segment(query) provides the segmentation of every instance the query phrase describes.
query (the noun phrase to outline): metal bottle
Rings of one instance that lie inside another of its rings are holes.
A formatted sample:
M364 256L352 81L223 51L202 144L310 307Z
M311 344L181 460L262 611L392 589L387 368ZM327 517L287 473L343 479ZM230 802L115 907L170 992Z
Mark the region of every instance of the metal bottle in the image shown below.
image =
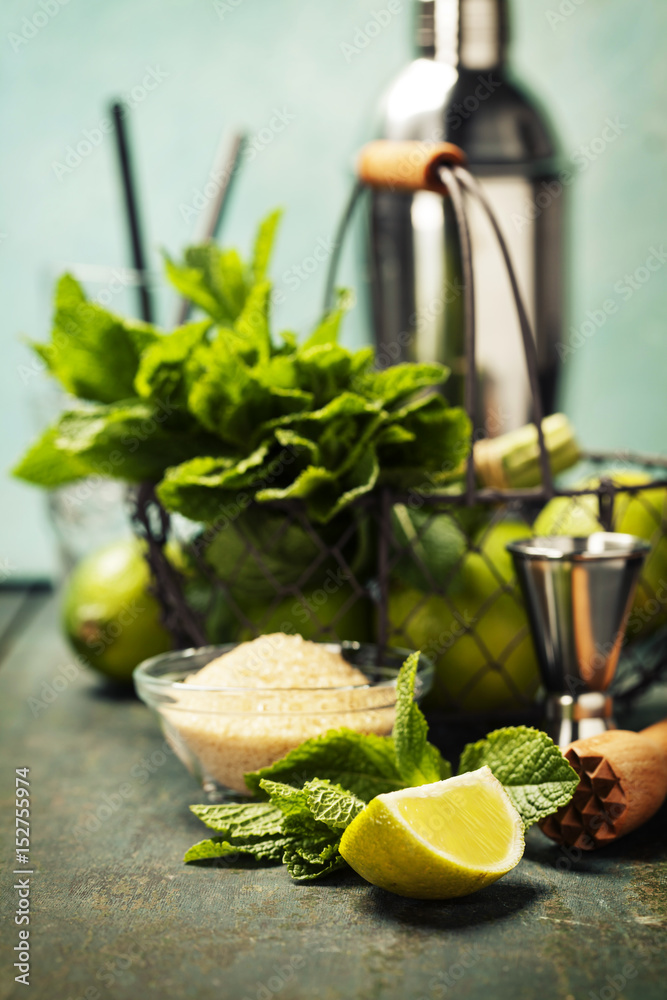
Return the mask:
M537 339L544 413L553 412L558 368L557 348L563 320L563 238L564 190L558 179L558 154L549 124L533 100L508 76L506 62L508 27L507 0L417 0L416 35L418 55L389 86L382 103L380 137L454 142L466 152L471 170L480 178L498 216L513 255L518 278ZM461 402L465 372L462 348L461 283L458 241L448 201L424 191L413 196L384 191L371 193L368 253L374 327L380 362L387 364L402 360L439 360L453 369L446 393L451 402ZM531 417L529 391L518 326L504 269L486 221L473 211L471 224L475 258L479 414L475 433L493 437L526 423Z

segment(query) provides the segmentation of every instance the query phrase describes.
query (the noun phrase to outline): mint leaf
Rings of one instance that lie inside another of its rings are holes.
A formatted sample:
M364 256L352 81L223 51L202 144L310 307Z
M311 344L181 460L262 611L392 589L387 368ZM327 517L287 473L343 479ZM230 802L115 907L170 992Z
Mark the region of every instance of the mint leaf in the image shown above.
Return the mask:
M153 413L152 406L141 404L138 410L131 404L102 405L63 412L58 422L37 440L14 470L16 476L40 486L54 487L90 475L102 475L136 481L146 478L159 478L165 467L154 463L155 456L148 453L144 464L141 445L146 436L142 430L140 439L136 439L137 421L150 421ZM135 449L131 452L128 443Z
M342 476L325 468L309 465L289 486L282 488L275 487L259 490L255 498L260 502L288 499L299 499L304 501L307 514L313 521L324 524L329 522L355 499L371 490L377 481L379 474L379 468L374 449L369 447L358 458L355 465Z
M414 700L414 687L420 652L414 652L407 658L400 671L397 681L396 717L392 734L394 742L399 773L405 786L414 786L438 781L451 776L451 766L441 756L439 751L427 741L428 725L418 705Z
M32 346L46 363L49 370L70 393L84 399L105 403L112 403L134 395L133 381L137 371L141 353L159 336L153 327L139 321L118 317L96 304L88 301L79 283L67 273L59 281L56 290L52 339L49 344Z
M286 848L292 843L283 831L284 812L268 802L250 802L246 803L227 803L220 805L192 805L190 810L209 827L219 832L220 836L212 837L193 846L185 855L184 861L201 860L239 854L251 855L259 859L280 861Z
M291 845L293 851L299 854L302 859L311 864L318 865L324 862L328 862L337 857L340 836L330 832L320 837L306 837L294 838Z
M211 290L205 278L203 268L175 263L165 253L164 264L166 277L176 290L180 292L182 296L200 308L215 320L222 322L229 320L227 311L222 309L216 297Z
M450 373L448 367L435 363L404 363L391 366L381 371L368 374L365 378L364 385L367 395L381 400L384 406L394 405L421 390L441 385L445 383Z
M215 341L205 349L200 349L192 364L197 366L197 373L190 375L191 386L187 401L188 409L204 427L218 435L227 445L238 450L241 456L263 439L271 436L268 428L294 418L294 415L307 411L312 404L312 395L299 389L265 384L262 365L255 367L241 356L239 345L227 336L227 330L222 330ZM254 357L261 347L261 330L257 330L257 342L247 339L249 353Z
M187 395L186 374L186 365L194 350L205 342L211 324L209 320L184 325L170 334L161 336L143 351L134 384L138 395L145 398L159 398L185 404Z
M96 470L82 458L59 447L58 443L59 435L57 426L48 429L28 450L12 470L14 476L34 485L50 489L54 489L86 477Z
M248 292L245 271L238 253L233 250L222 250L212 242L186 249L184 263L178 264L165 256L165 268L168 279L181 294L203 310L220 324L232 324L242 311Z
M234 325L234 330L242 338L244 354L247 360L250 356L254 365L267 365L272 347L269 329L269 314L271 283L267 281L262 281L251 288L240 314ZM268 381L267 385L271 387L272 383Z
M296 881L310 881L318 879L338 869L346 867L346 862L339 854L330 859L322 861L310 861L305 858L294 848L289 848L284 853L283 860L291 877Z
M267 779L302 786L306 782L317 778L330 780L367 802L378 794L399 789L404 786L398 770L392 738L366 735L342 728L308 740L290 752L279 761L265 768L245 775L246 783L251 792L259 792L262 779Z
M223 456L218 457L208 456L195 458L167 469L165 474L157 489L158 499L168 511L177 512L196 522L213 522L220 517L226 495L218 490L220 477L234 464L234 460Z
M261 860L281 861L285 851L290 845L289 838L281 837L272 837L261 841L232 843L223 837L214 837L198 843L189 848L183 858L184 862L212 859L242 854L249 855Z
M78 474L97 474L129 481L159 480L169 465L182 460L198 449L216 446L216 442L169 406L136 399L107 405L95 404L64 412L54 427L48 430L26 456L27 465L19 464L15 474L25 477L29 474L42 476L40 484L51 485L58 472L51 471L62 462L69 478Z
M580 780L559 749L546 734L536 729L520 726L500 729L488 734L486 738L465 747L460 759L459 773L476 770L484 765L488 765L495 776L504 786L527 827L552 813L570 801Z
M281 828L284 832L297 833L304 837L308 834L317 837L321 836L328 838L330 831L326 826L315 819L308 803L308 798L305 790L283 782L278 782L267 779L261 779L259 783L262 790L269 796L271 805L282 813Z
M389 414L387 426L397 425L401 426L403 440L392 440L387 436L378 447L378 453L383 470L384 480L402 488L423 485L425 472L441 473L456 469L467 455L470 446L471 428L470 422L464 410L450 407L441 395L431 395L412 401Z
M280 834L283 812L269 802L250 802L248 803L227 803L219 805L191 805L190 810L210 828L229 838L239 839L253 837L261 839Z
M325 779L314 779L304 784L303 789L309 807L315 819L325 824L333 830L344 830L358 813L362 811L366 804L363 800L342 788L339 784L335 784Z
M253 279L256 283L265 280L276 234L282 215L282 210L275 210L266 217L260 225L255 240L251 267Z
M337 305L325 315L315 329L303 344L303 348L307 349L317 345L333 344L337 343L341 323L344 316L352 304L352 296L350 292L344 289L337 289Z
M294 362L300 386L313 393L316 407L321 408L349 387L352 368L353 354L336 344L316 344L298 351Z
M319 819L311 807L311 794L317 799L317 788L310 792L307 785L300 789L284 783L264 779L259 782L262 790L270 796L271 805L282 812L281 828L288 840L282 860L287 865L289 873L297 880L313 880L344 864L338 852L341 832L338 827L333 829ZM319 813L319 806L316 801L316 808Z

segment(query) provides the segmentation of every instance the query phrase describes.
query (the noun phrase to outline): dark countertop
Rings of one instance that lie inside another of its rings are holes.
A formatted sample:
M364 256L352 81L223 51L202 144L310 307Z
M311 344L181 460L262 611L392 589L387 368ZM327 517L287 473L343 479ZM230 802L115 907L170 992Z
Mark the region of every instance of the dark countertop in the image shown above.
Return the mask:
M11 633L1 628L0 708L2 749L2 967L0 998L28 996L38 1000L135 1000L148 996L210 1000L334 1000L343 998L437 1000L443 997L521 1000L663 1000L667 976L665 888L667 884L667 808L641 829L604 852L571 858L536 830L530 831L525 858L506 878L477 894L452 903L404 900L367 885L351 872L312 886L295 885L282 868L184 866L182 853L206 832L186 806L204 799L195 783L165 746L154 719L139 701L112 693L92 674L79 667L57 632L55 599L37 595L31 598L34 615ZM31 768L31 967L29 991L13 980L16 892L13 887L14 768Z

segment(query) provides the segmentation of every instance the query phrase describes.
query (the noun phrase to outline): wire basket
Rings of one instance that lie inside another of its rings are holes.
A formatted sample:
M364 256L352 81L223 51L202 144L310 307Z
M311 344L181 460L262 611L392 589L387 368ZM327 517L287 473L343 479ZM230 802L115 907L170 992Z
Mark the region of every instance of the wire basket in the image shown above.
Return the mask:
M629 519L649 524L652 546L628 628L628 670L619 669L619 688L627 697L656 680L667 662L667 522L666 517L667 459L626 453L585 455L589 474L612 467L650 473L650 482L600 475L576 488L555 485L544 438L535 344L503 234L480 186L464 167L461 151L446 144L398 144L383 150L377 170L371 154L362 157L365 183L433 189L450 198L459 230L462 260L466 367L465 407L473 425L476 409L474 275L465 197L476 199L488 216L507 268L522 337L539 446L540 487L517 490L478 488L471 448L461 491L423 489L404 494L382 487L359 499L327 526L312 524L299 501L252 504L214 524L194 526L170 517L157 500L151 483L139 486L132 497L133 525L143 539L164 621L179 648L248 639L265 632L297 632L317 641L375 641L380 651L387 646L419 647L435 659L438 667L433 699L442 709L459 714L536 713L537 666L525 612L504 544L532 532L541 509L558 497L566 519L580 508L604 530L613 530ZM177 559L168 551L172 538L181 538ZM665 548L664 593L660 569ZM405 164L410 155L412 160L407 182Z

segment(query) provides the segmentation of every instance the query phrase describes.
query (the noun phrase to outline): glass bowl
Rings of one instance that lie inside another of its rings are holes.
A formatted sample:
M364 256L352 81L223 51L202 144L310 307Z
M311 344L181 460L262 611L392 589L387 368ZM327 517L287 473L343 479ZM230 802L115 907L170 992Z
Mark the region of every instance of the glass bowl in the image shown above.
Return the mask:
M275 762L306 739L343 726L365 734L390 735L394 723L397 675L410 650L349 642L316 644L340 655L365 676L367 683L340 687L279 687L279 675L275 687L212 687L188 682L188 678L213 660L239 645L233 643L164 653L144 661L133 671L137 694L158 716L166 739L176 755L201 784L211 801L219 801L227 795L248 795L243 775ZM431 660L421 655L415 685L415 698L420 700L431 688L434 668Z

